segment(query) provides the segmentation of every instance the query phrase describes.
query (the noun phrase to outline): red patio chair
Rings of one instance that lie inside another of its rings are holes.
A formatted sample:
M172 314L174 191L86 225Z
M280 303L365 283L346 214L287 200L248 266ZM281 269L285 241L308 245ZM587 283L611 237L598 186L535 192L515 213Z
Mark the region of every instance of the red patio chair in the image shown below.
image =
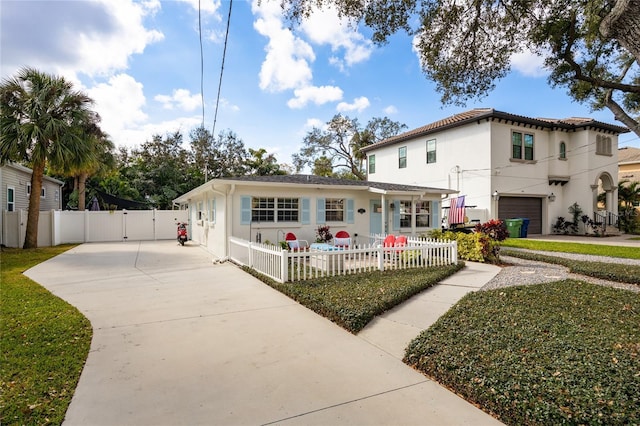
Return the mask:
M342 231L338 231L334 237L334 246L337 247L343 248L347 248L351 246L351 240L350 235L348 232L341 230Z
M294 233L289 232L285 236L285 240L287 243L289 247L289 249L293 251L304 250L309 247L309 245L308 241L304 240L299 240Z

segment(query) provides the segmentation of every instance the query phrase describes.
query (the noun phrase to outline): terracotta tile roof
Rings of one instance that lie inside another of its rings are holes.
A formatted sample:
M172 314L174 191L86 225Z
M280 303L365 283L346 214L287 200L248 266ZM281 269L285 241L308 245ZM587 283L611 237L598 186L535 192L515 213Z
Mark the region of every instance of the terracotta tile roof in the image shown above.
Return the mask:
M618 149L618 163L640 163L640 148L626 147Z
M463 112L406 132L371 145L362 150L366 152L384 146L390 145L418 137L426 136L430 134L452 128L458 127L470 123L483 120L502 120L531 125L544 128L555 129L560 129L571 131L583 128L592 127L616 133L625 133L630 131L625 127L614 125L597 121L587 118L572 117L564 119L542 118L532 118L498 111L491 108L478 108Z

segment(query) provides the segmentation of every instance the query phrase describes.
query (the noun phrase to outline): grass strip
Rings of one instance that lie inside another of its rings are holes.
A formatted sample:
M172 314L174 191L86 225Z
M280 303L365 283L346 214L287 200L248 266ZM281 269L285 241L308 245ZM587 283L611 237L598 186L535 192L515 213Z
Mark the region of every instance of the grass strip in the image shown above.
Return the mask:
M412 342L406 351L406 362L498 417L502 422L511 425L584 424L640 424L640 298L637 293L571 280L477 292L467 295L432 326Z
M380 271L320 278L303 281L279 283L248 268L243 269L264 282L310 309L355 334L364 328L374 317L407 300L418 293L432 286L461 269L465 264L459 261L457 265L442 266L425 268L387 271Z
M640 259L640 250L636 247L606 245L566 242L556 242L528 239L510 238L501 242L501 246L543 251L559 252L614 257L633 259Z
M75 308L23 275L24 271L73 247L69 245L34 249L3 249L0 258L0 279L2 287L0 294L0 303L2 307L2 328L0 334L0 387L2 395L0 418L0 424L26 424L30 425L61 424L73 395L88 353L92 336L92 329L88 320Z
M613 263L583 261L516 250L510 250L502 248L500 253L504 256L510 256L530 260L562 265L568 268L573 273L611 281L634 284L640 284L640 266L636 265L629 265Z

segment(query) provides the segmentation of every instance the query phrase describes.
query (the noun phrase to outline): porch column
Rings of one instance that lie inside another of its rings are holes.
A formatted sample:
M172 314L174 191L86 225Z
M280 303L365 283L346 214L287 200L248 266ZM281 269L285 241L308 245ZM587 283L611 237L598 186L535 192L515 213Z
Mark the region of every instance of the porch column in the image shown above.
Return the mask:
M383 234L387 234L387 202L386 198L384 194L382 194L381 197L382 210L381 219L381 229Z

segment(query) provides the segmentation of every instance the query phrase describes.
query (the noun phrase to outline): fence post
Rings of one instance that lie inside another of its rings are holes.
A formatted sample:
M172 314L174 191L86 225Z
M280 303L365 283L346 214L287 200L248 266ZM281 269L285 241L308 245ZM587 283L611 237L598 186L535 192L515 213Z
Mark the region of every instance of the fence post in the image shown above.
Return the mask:
M283 249L281 251L281 282L285 284L288 280L288 272L289 274L288 265L288 251Z
M251 268L253 268L253 256L252 243L250 240L248 243L248 266Z
M458 262L457 257L458 259L457 248L457 241L451 241L452 247L451 254L452 252L452 262L455 266Z
M380 271L384 271L384 249L382 244L380 247L377 247L378 255L378 268Z

